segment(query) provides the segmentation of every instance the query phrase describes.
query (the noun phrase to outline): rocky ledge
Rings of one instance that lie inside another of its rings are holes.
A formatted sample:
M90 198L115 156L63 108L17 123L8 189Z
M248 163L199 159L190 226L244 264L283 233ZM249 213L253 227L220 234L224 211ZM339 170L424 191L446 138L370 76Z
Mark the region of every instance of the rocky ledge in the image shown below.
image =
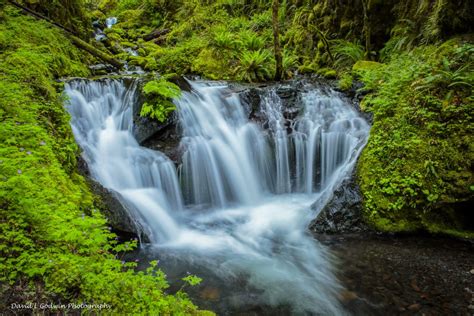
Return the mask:
M333 196L320 212L314 221L311 222L309 229L316 234L325 234L354 233L367 232L371 230L364 222L362 216L362 197L359 186L357 183L355 169L351 175L351 176L345 179L334 192Z

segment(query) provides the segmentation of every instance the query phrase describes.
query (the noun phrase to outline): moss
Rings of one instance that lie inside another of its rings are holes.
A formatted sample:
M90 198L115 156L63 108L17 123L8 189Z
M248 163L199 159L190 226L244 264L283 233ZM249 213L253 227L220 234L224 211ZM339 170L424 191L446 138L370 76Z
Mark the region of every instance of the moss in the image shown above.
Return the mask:
M359 60L352 66L352 70L354 73L358 73L367 71L371 71L379 69L379 68L384 66L384 65L378 62L363 60Z
M327 79L335 79L337 75L337 74L336 70L328 68L319 68L316 73Z
M298 67L298 72L300 72L302 74L315 73L318 68L318 65L314 63L309 63L311 64L304 64Z
M474 78L468 74L474 70L469 62L470 52L474 49L472 45L451 41L440 45L423 47L395 56L385 65L369 62L358 62L352 70L366 85L365 90L370 92L362 102L362 108L373 113L374 121L368 143L360 158L358 167L360 184L364 197L364 210L366 219L377 228L386 231L410 231L421 229L433 232L440 232L458 236L472 236L472 227L469 220L463 220L465 213L458 205L472 201L473 194L470 188L474 180L470 165L474 155L472 133L472 121L473 113L471 93Z
M348 74L349 73L345 73L341 75L339 80L338 83L338 87L343 91L347 91L351 89L353 84L353 79L352 75Z
M191 68L194 73L202 74L205 78L212 79L230 79L232 73L225 59L216 57L212 49L203 49L194 61Z
M175 296L164 294L168 285L163 274L154 264L145 272L135 272L136 262L122 263L115 255L136 248L136 241L119 244L114 240L116 236L108 230L104 216L99 212L94 198L84 180L76 171L76 157L80 151L75 143L69 123L69 117L64 107L65 100L61 93L62 85L55 82L60 76L86 76L88 72L81 59L82 55L58 29L53 29L46 24L20 15L9 7L0 26L0 45L3 51L0 63L0 140L2 144L0 151L0 283L0 296L7 299L0 303L0 310L7 310L12 302L26 304L33 301L41 303L57 302L82 304L105 303L111 306L110 312L120 314L200 314L198 310L180 290ZM31 313L42 313L38 308Z

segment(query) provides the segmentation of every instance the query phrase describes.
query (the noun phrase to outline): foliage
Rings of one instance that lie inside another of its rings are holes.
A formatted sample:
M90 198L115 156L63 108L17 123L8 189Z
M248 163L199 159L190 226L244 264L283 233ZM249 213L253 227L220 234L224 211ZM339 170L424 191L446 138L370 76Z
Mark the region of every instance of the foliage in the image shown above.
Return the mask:
M196 308L182 291L173 296L164 293L168 285L162 272L154 266L143 272L135 272L136 262L121 262L120 254L136 247L136 241L119 244L108 228L106 220L96 207L99 203L91 193L84 179L76 172L76 156L79 152L69 125L69 118L63 106L65 100L58 91L63 85L54 81L61 76L84 76L89 73L80 60L81 54L57 29L53 29L44 23L21 15L6 6L4 18L0 27L0 45L2 52L0 63L0 140L2 144L0 151L0 309L6 311L12 302L24 304L31 303L44 303L107 304L111 306L107 313L120 314L199 314ZM54 310L52 313L77 313L79 310ZM38 309L30 312L39 313L44 312Z
M411 231L417 229L424 229L434 232L443 232L465 237L472 236L468 211L460 206L473 198L471 162L474 158L472 88L474 82L473 45L452 40L438 46L425 46L393 56L385 66L362 67L358 65L356 73L371 91L363 100L363 107L374 114L374 122L368 144L361 157L359 165L361 188L364 195L365 213L369 221L379 229L391 231Z
M348 73L344 73L340 76L340 80L338 82L338 88L344 91L347 91L351 89L353 84L353 81L354 79L352 75Z
M364 59L364 54L365 54L363 46L359 44L343 40L333 40L331 49L334 53L335 61L334 65L339 68L343 67L345 68L349 68L355 63L360 60Z
M147 100L142 106L140 113L141 116L147 116L162 122L166 120L171 112L175 110L175 106L172 102L172 99L180 96L181 92L178 86L162 77L158 79L149 81L143 86L142 90Z
M68 1L54 0L24 0L18 2L22 3L34 11L39 13L51 20L60 24L84 38L87 38L89 34L90 28L85 7L85 1L83 0Z
M236 69L237 77L242 80L245 80L251 82L269 80L272 76L272 56L268 51L264 50L259 50L257 51L244 51L241 55L239 59L239 65Z
M293 77L293 75L299 64L298 57L297 55L288 50L284 50L283 55L282 61L283 75L284 78L289 78Z

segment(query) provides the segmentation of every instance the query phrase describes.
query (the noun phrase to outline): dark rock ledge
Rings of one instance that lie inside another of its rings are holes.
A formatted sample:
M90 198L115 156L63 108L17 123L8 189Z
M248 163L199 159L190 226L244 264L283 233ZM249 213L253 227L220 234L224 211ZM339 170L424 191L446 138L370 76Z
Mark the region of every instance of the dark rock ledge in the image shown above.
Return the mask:
M357 183L355 168L349 177L344 180L334 192L332 197L317 216L316 219L311 222L309 228L313 233L320 234L339 234L368 232L372 230L364 223L362 216L362 197L359 186Z
M137 237L141 242L149 243L149 234L144 227L142 227L137 219L140 215L134 210L126 208L119 193L113 190L106 188L92 178L86 162L82 157L78 157L78 172L86 179L87 183L93 194L99 197L99 208L108 220L108 224L114 233L122 240L129 240Z

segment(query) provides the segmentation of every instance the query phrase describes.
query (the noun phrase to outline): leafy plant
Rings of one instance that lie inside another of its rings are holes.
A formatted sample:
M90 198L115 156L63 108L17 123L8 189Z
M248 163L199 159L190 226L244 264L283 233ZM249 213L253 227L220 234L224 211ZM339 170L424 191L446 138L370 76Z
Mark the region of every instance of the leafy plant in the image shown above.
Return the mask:
M210 41L210 46L215 48L217 50L223 50L221 51L231 50L237 48L238 44L238 43L233 34L225 29L220 28L216 30L215 31Z
M145 84L142 90L147 99L142 106L140 113L141 116L150 117L164 123L170 113L175 110L175 106L172 102L172 99L180 96L181 92L178 86L161 77L160 79L150 81Z
M360 60L364 59L365 51L362 45L344 40L335 40L330 43L332 44L331 48L334 53L335 63L334 63L336 67L351 67L355 63Z
M299 63L298 62L298 56L292 52L288 50L284 50L283 55L282 61L282 65L283 73L285 78L290 78L292 77L294 72L298 67Z
M453 40L440 45L424 46L394 55L386 65L373 62L360 61L353 67L354 72L369 88L360 108L373 112L374 122L368 143L359 161L359 176L364 199L365 215L368 221L382 231L411 231L419 229L467 237L473 234L467 230L465 213L455 208L456 203L473 199L469 187L473 180L470 164L472 154L472 119L474 115L472 105L472 53L473 46Z
M88 76L88 69L80 59L84 57L59 30L37 20L20 15L6 6L4 19L0 25L0 45L2 49L0 80L0 142L0 172L2 179L0 186L0 309L7 311L13 302L23 304L37 302L39 307L30 313L43 313L38 304L45 303L84 304L107 304L110 308L102 312L121 315L138 314L188 315L212 314L198 311L183 291L172 296L164 293L168 285L164 273L154 264L147 271L136 272L136 262L123 262L121 257L124 252L134 249L137 245L137 240L118 244L115 234L109 231L106 219L100 211L101 204L100 199L92 194L85 179L77 173L76 162L78 148L74 141L62 95L62 86L54 81L63 76ZM65 308L53 312L66 314L79 312ZM163 92L169 97L171 92Z
M244 49L256 51L264 48L265 44L265 42L263 38L258 35L254 32L247 30L243 30L245 31L241 31L238 35Z
M239 79L251 82L259 81L263 81L272 77L272 68L271 70L272 55L266 50L260 50L256 51L244 51L241 55L239 59L239 65L236 69L237 76Z

